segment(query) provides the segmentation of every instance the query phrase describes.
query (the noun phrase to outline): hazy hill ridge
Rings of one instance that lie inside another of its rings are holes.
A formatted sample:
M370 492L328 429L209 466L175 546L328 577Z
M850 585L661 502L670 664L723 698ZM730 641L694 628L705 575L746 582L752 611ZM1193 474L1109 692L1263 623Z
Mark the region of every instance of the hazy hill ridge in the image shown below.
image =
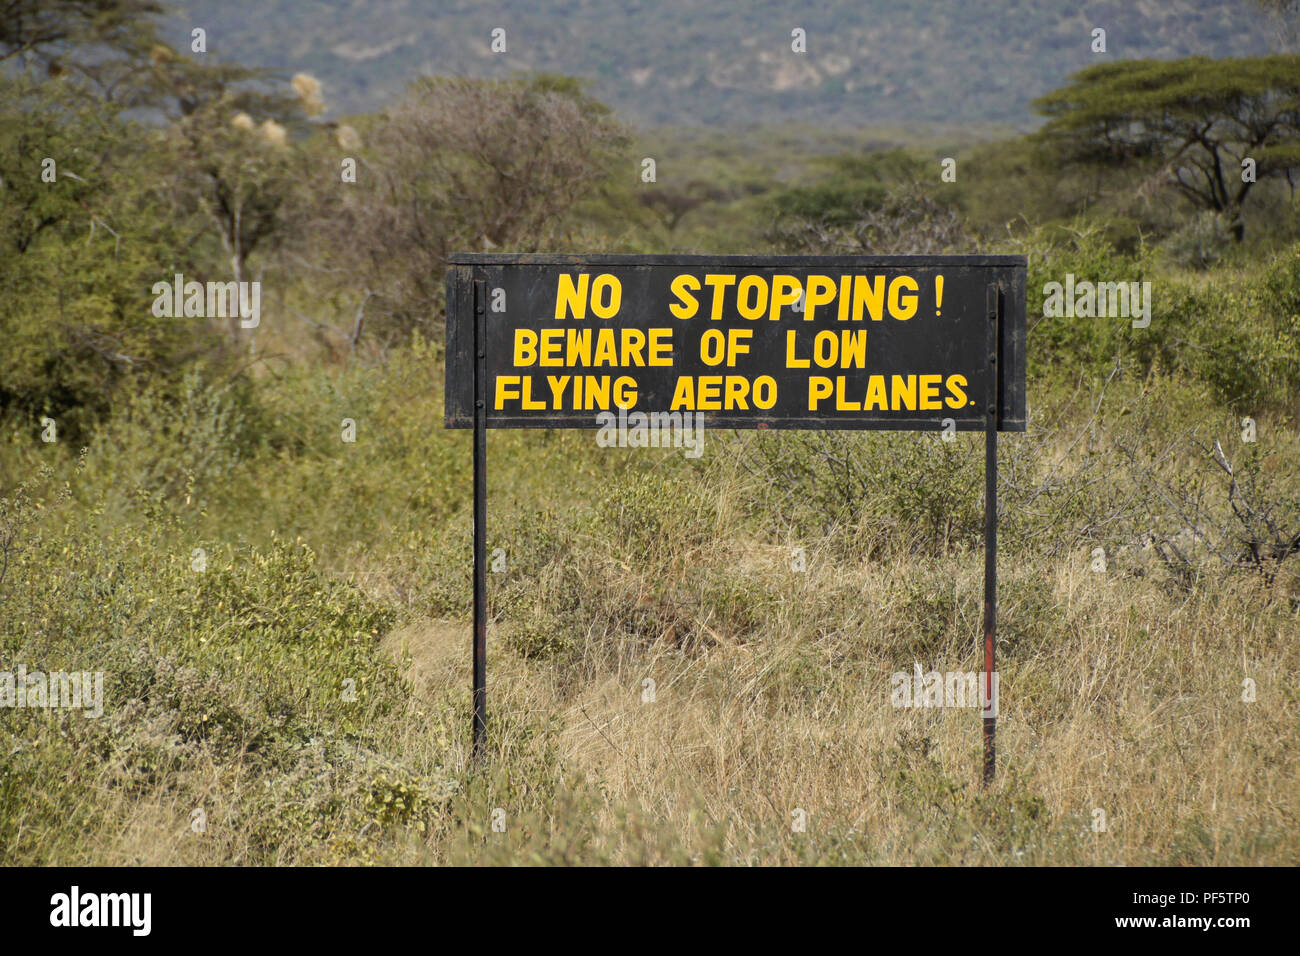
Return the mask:
M1030 123L1030 99L1058 86L1068 74L1101 59L1089 49L1094 27L1106 29L1107 57L1241 56L1267 52L1275 45L1276 25L1249 0L1127 0L1078 4L1063 0L950 0L898 4L887 0L832 0L814 5L767 0L706 5L694 0L502 0L192 0L174 19L178 43L193 25L207 28L213 54L249 64L310 72L322 79L333 113L372 110L389 101L418 72L500 77L522 69L589 77L595 94L639 124L736 124L796 121L852 126L875 120ZM797 27L807 32L807 53L791 52L791 31ZM493 29L505 29L506 53L491 52Z

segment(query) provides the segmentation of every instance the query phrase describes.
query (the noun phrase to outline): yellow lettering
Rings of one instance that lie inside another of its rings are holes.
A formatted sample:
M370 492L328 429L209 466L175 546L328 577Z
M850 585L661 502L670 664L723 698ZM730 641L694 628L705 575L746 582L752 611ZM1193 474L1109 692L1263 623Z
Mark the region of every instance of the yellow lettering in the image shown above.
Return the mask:
M559 410L565 409L563 398L564 391L571 377L566 375L564 376L547 376L547 380L551 390L552 396L552 408Z
M638 397L636 380L628 376L619 376L614 383L614 403L621 408L631 408L635 406Z
M860 411L862 407L862 402L850 402L845 398L844 394L846 383L846 376L836 376L836 409L840 411Z
M579 364L588 365L589 361L591 343L591 328L575 329L569 327L568 346L566 357L566 364L571 367Z
M766 310L768 295L767 284L761 276L750 275L744 277L737 286L737 311L744 319L753 320L762 317ZM748 301L751 291L755 293L753 304Z
M515 367L527 367L537 362L537 350L538 336L535 331L528 329L515 329L515 343L513 363Z
M943 407L939 394L940 385L942 381L942 376L937 374L919 376L920 386L920 410L936 410Z
M624 366L634 365L642 367L646 364L642 353L646 345L646 334L638 329L629 328L623 330L623 360L620 364Z
M893 374L891 382L892 392L891 410L900 410L900 404L908 410L916 410L917 404L917 383L915 375L902 376Z
M808 403L809 411L816 411L820 401L828 397L832 394L834 386L830 378L822 376L810 376L808 381L809 385L809 394Z
M680 302L670 304L670 312L678 319L691 319L697 314L699 305L698 300L692 293L700 290L701 286L699 279L692 275L682 273L674 278L670 287L673 294L677 296Z
M796 331L790 328L787 333L786 368L810 368L810 360L797 358L795 354L796 337Z
M749 388L748 380L741 376L728 376L726 380L726 406L728 410L734 409L749 410L746 398Z
M793 305L799 301L800 293L800 283L795 277L783 274L773 276L771 300L770 320L779 320L782 306Z
M726 363L728 367L734 367L736 363L736 356L750 353L750 348L743 342L752 338L753 330L733 328L728 330L728 354Z
M721 410L722 383L722 376L700 376L697 385L696 401L698 410Z
M883 375L870 375L868 381L868 387L864 405L866 410L884 410L888 408L888 398Z
M725 293L725 289L735 283L737 278L733 275L717 274L706 274L704 278L705 283L712 287L713 291L712 305L710 317L714 321L722 318L723 301Z
M680 376L677 381L669 410L694 410L694 379L690 376Z
M602 328L597 333L595 354L592 364L594 366L618 364L616 354L614 332L611 328Z
M902 320L910 319L917 311L917 297L916 292L918 286L915 280L908 276L899 276L890 285L890 293L889 309L890 313L895 319ZM906 296L907 302L903 301L903 289L911 290Z
M610 318L618 312L621 302L621 284L615 276L608 274L601 274L592 284L592 300L591 305L593 313L604 320Z
M558 320L566 318L569 312L577 319L585 319L590 277L585 273L579 275L576 286L572 275L561 273L559 277L557 289L557 298L554 318Z
M866 368L866 358L867 334L865 329L845 330L841 332L841 367L848 368Z
M964 375L954 374L948 377L946 384L950 395L946 401L948 406L955 409L964 408L968 401L965 391L967 380Z
M566 329L542 329L541 336L541 346L538 364L544 367L562 367L560 353Z
M672 344L672 328L657 328L649 330L649 354L648 365L654 367L662 367L671 366L673 361L671 356ZM668 338L667 343L660 340L664 338Z
M531 385L533 378L531 376L522 378L521 401L521 410L543 410L547 408L546 402L539 400L533 400L531 397Z
M864 306L869 313L872 321L880 321L883 317L884 295L885 291L884 276L874 276L874 282L869 286L867 276L854 276L853 289L853 321L862 321Z
M495 410L503 410L505 401L519 398L519 388L520 376L498 376L495 381L495 391L494 406Z
M812 321L817 307L828 304L835 298L835 283L826 275L809 275L807 282L807 290L805 302L805 321Z

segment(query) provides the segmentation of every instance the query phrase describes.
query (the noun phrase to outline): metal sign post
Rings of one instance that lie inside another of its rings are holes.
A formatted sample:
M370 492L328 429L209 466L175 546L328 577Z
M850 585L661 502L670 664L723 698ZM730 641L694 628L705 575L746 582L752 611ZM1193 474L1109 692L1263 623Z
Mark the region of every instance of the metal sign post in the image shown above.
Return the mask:
M1025 256L660 256L475 254L454 256L447 277L446 426L473 429L473 625L472 752L475 763L486 758L487 510L487 428L599 428L602 414L646 417L704 414L713 427L985 432L985 511L983 782L992 782L996 767L996 684L997 432L1025 429Z
M486 639L487 617L486 577L486 517L487 507L486 448L487 418L486 397L487 377L485 369L486 347L485 323L487 287L483 279L473 281L474 333L474 440L473 459L474 481L473 548L473 696L472 751L474 762L480 762L485 755L486 737Z
M988 332L989 392L986 408L985 495L985 554L983 635L984 639L984 706L992 706L994 712L985 714L983 721L983 782L986 787L992 783L996 768L996 719L995 655L997 606L996 593L997 528L997 458L999 411L998 376L997 371L1002 291L992 284L988 289Z

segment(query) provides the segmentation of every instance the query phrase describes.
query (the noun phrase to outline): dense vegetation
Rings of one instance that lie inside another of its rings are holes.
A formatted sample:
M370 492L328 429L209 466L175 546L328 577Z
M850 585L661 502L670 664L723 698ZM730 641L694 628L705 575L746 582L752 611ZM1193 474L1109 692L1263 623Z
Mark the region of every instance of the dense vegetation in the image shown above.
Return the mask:
M1207 211L1181 192L1163 142L1138 141L1132 155L1060 152L1059 129L1115 106L1092 88L1117 74L1085 72L1042 101L1044 132L1021 138L964 125L848 133L798 128L638 131L575 80L539 72L507 79L421 78L375 112L326 120L330 84L196 59L163 43L166 22L135 0L70 0L58 20L12 18L0 39L0 331L0 669L104 671L105 714L0 707L0 863L791 862L1296 864L1300 859L1297 719L1300 715L1300 221L1292 189L1297 59L1275 60L1260 102L1282 116L1247 202ZM442 270L448 252L497 248L665 252L1020 252L1029 256L1029 432L1002 441L1001 777L988 791L977 784L978 720L972 711L891 708L890 675L914 668L978 669L983 447L977 436L707 433L704 457L601 448L584 432L492 433L489 545L506 556L490 583L491 756L484 768L468 761L469 440L442 428ZM1045 316L1045 285L1065 278L1152 282L1152 323ZM156 315L154 284L174 277L262 281L261 322ZM1157 86L1205 63L1139 64ZM1222 82L1256 75L1258 60L1217 61ZM1232 150L1231 96L1206 106ZM645 155L657 157L657 183L638 176Z

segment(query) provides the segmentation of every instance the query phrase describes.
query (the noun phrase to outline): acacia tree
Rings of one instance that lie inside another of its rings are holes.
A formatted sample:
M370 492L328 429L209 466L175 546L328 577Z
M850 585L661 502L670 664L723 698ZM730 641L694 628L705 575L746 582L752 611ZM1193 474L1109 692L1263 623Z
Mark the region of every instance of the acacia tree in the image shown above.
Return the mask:
M292 133L305 131L308 111L296 82L273 85L267 77L236 66L189 71L188 98L182 100L182 115L167 128L165 139L175 172L168 180L179 214L194 217L203 234L215 240L235 282L248 279L248 262L255 252L265 255L285 237L289 227L286 211L295 205L293 196L303 183L302 163ZM247 338L236 316L230 322L230 334L237 341Z
M1137 163L1150 165L1160 182L1197 206L1226 216L1236 241L1244 238L1243 204L1257 181L1271 177L1281 178L1294 188L1294 176L1300 168L1300 55L1277 55L1264 57L1218 60L1196 57L1172 61L1132 60L1101 64L1076 73L1068 86L1035 100L1035 107L1049 119L1035 137L1055 150L1062 161L1104 167Z
M0 62L19 56L40 61L52 74L68 69L81 69L123 55L128 58L144 55L157 40L157 20L162 14L162 6L153 0L0 0Z
M784 251L801 254L936 254L962 248L969 241L957 209L925 184L929 167L921 160L902 151L892 150L869 154L836 157L829 161L830 176L820 183L783 190L770 201L772 220L765 237Z
M162 182L169 173L160 152L161 133L121 119L117 106L90 98L69 76L38 81L26 73L0 77L0 342L0 414L54 415L72 438L143 379L165 382L204 352L211 341L177 322L152 315L150 288L163 274L189 270L192 243L187 242L186 223L171 215Z
M357 143L336 146L322 136L316 143L322 165L317 189L301 191L309 203L295 227L297 261L311 269L319 291L335 291L347 311L356 310L352 333L344 335L355 346L362 333L384 344L434 323L443 306L445 261L454 252L508 248L518 252L543 248L563 235L570 222L566 215L577 202L599 189L626 134L606 108L585 94L576 80L546 74L506 80L424 78L414 82L400 101L380 116L358 120ZM340 157L354 157L358 166L356 183L340 183Z
M0 0L0 64L18 63L32 73L40 72L69 81L71 86L100 101L120 107L153 107L173 115L191 110L198 101L195 93L213 85L205 76L219 76L235 68L251 75L248 69L233 67L212 68L184 58L161 39L160 29L165 13L163 6L154 0Z
M709 203L717 203L730 198L727 190L708 182L696 179L687 181L683 184L656 184L656 188L639 190L636 198L640 205L654 212L669 232L674 232L685 215Z
M286 131L305 124L309 97L284 77L234 64L191 59L163 43L158 35L163 8L153 0L0 0L0 244L11 256L0 270L0 287L40 306L27 315L0 308L0 327L11 346L3 369L28 368L32 374L0 376L0 406L102 406L115 378L167 364L161 357L176 356L175 326L137 315L134 289L148 290L161 274L209 271L214 256L225 260L235 280L243 280L249 256L273 246L282 229L284 197L296 182ZM150 120L165 116L170 122L128 123L118 118L131 107L147 107ZM38 292L46 287L58 291L49 308ZM237 317L231 320L231 339L240 340L241 331ZM35 165L45 157L52 165L45 176ZM193 337L211 347L212 337Z

